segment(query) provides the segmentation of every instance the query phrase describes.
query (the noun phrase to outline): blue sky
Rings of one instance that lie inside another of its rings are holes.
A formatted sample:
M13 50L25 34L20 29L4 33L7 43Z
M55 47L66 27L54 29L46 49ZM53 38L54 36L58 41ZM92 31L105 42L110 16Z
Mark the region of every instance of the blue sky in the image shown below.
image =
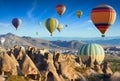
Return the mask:
M0 0L0 34L5 34L10 32L17 35L22 36L41 37L50 37L50 35L49 33L44 26L44 22L47 18L51 18L52 17L58 19L59 23L62 23L63 25L68 24L69 27L64 27L62 31L62 32L59 33L56 29L53 35L53 37L81 37L85 38L89 37L101 37L101 36L100 32L99 32L91 21L90 17L90 13L92 9L93 8L100 4L106 4L110 5L115 9L117 13L117 17L115 22L111 27L107 33L106 31L106 36L120 36L120 0ZM55 6L59 4L63 4L66 6L66 10L64 14L63 14L61 18L56 12ZM11 22L13 18L15 18L16 17L22 19L22 25L18 28L17 32L16 30L13 26ZM76 15L76 10L82 10L83 14L79 20L77 16ZM39 31L39 35L38 36L34 33ZM37 23L41 22L42 24L40 25Z

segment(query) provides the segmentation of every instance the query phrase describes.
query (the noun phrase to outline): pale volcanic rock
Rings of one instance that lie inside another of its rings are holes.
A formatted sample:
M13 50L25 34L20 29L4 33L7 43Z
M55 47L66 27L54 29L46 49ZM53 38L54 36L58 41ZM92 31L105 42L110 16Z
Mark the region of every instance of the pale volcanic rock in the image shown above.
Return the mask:
M113 73L109 66L110 66L108 62L104 62L103 65L103 69L102 69L105 74L113 74Z
M46 74L46 78L47 76L46 81L61 81L62 81L58 74L54 65L53 56L53 54L46 53L44 54L47 66L47 67L46 71L47 69ZM51 75L51 79L50 77ZM49 79L50 79L51 80L49 80Z
M2 53L1 51L0 56L1 61L0 59L1 63L1 67L0 67L3 74L7 73L13 75L18 75L17 67L16 66L16 62L12 60L12 59L9 55L4 52Z

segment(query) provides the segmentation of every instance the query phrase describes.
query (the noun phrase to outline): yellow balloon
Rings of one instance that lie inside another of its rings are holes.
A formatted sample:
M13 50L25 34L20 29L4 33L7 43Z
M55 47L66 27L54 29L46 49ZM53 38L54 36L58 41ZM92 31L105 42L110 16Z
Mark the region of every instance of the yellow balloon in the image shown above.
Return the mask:
M79 19L83 13L81 12L83 11L78 10L77 9L76 14L78 17Z
M63 28L63 25L61 24L59 24L57 28L57 29L60 33Z
M51 35L51 37L53 33L56 28L57 26L58 28L58 20L54 18L48 18L44 23L44 25L49 32L50 32Z

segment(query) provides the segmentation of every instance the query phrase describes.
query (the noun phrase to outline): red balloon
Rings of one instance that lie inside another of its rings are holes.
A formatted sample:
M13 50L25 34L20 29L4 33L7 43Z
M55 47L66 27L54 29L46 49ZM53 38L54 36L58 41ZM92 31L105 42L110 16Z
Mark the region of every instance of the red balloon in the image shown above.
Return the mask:
M56 6L56 10L59 15L65 14L64 13L66 9L65 5L61 4L60 4Z

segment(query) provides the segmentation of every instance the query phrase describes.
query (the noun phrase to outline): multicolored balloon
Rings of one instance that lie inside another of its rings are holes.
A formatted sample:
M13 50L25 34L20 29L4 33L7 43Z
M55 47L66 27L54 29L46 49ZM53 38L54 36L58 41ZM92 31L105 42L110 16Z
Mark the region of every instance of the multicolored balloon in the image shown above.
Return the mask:
M81 10L77 10L76 13L77 17L80 18L82 14L83 14Z
M57 28L57 29L60 33L63 28L63 25L61 24L59 24Z
M44 23L44 25L49 32L50 32L51 35L51 37L53 33L56 28L57 26L58 28L58 20L54 18L48 18Z
M61 4L60 4L56 6L56 10L57 12L60 16L63 15L66 9L65 5Z
M96 60L100 65L104 59L105 56L104 49L102 48L103 47L98 44L84 44L79 48L78 52L78 56L79 54L83 62L85 62L91 57L92 58L92 62L94 62Z
M104 37L106 32L114 22L116 18L116 13L115 8L114 10L111 6L104 4L100 5L99 5L92 9L91 14L91 19L94 24L99 31L101 32L102 36L103 37Z
M18 18L14 18L12 21L13 26L16 28L17 31L18 27L20 27L20 26L22 22L22 20Z

